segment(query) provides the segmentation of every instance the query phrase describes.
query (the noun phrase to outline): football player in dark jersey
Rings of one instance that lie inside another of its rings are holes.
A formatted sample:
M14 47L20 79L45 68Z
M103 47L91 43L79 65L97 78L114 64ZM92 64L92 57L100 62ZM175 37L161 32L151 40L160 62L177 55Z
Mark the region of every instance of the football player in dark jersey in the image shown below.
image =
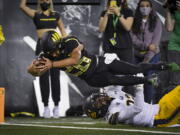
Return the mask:
M86 51L85 46L80 42L78 38L71 36L65 38L61 38L57 32L53 31L49 31L44 34L40 42L42 46L43 54L42 58L38 60L33 61L31 65L28 68L29 73L33 75L40 75L45 72L52 68L57 68L73 75L79 77L84 80L90 85L96 87L103 87L111 85L125 85L123 86L130 85L139 84L147 82L154 84L154 78L150 78L133 76L135 74L147 71L148 70L165 70L169 69L174 70L179 70L179 66L174 63L172 64L159 63L157 64L150 64L144 63L137 65L135 65L115 59L110 62L104 57L93 55ZM123 76L116 76L118 75L125 75Z

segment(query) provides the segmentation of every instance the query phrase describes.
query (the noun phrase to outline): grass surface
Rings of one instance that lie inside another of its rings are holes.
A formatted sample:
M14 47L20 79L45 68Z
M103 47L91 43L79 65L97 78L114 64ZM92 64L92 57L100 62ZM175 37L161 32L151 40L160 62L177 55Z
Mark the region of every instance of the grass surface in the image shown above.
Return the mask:
M103 120L102 119L98 120L94 120L84 117L72 117L70 118L49 119L37 118L6 118L6 123L11 125L6 125L0 124L0 135L156 135L161 134L159 135L164 135L168 132L170 132L170 134L178 134L180 135L180 127L168 128L153 128L137 127L126 125L114 125L116 126L109 125ZM12 125L14 124L22 124L20 125ZM76 128L75 127L79 129L73 129L71 128ZM87 129L81 129L83 128L89 128ZM158 131L162 131L159 134ZM98 129L93 129L96 128ZM120 131L115 131L118 130ZM124 130L126 131L121 131ZM155 133L150 133L153 132Z

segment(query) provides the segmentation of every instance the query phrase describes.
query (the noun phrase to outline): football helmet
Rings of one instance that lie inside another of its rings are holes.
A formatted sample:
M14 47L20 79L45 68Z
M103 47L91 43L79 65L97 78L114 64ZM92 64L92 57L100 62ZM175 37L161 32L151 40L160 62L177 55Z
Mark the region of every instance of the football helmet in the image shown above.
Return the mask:
M94 119L100 118L105 116L111 101L112 101L112 98L110 97L105 93L94 93L90 95L86 100L84 106L84 110L88 117L90 117Z
M40 45L42 49L45 54L49 54L57 50L59 47L60 42L62 38L61 37L57 32L53 31L49 31L45 33L44 33L40 41Z

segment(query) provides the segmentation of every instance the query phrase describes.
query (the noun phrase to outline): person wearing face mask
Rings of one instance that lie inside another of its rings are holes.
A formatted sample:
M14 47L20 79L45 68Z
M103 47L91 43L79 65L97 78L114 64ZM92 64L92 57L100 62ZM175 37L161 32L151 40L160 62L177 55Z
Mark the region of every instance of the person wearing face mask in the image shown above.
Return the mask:
M40 40L44 33L48 31L56 31L56 29L57 27L60 31L62 36L64 37L68 36L67 35L65 31L64 25L62 21L59 13L53 10L53 5L52 0L38 0L37 10L32 9L30 8L26 5L27 1L28 0L21 0L20 5L21 10L27 15L32 18L36 27L36 31L38 39L35 53L37 57L41 52L42 51L40 45ZM50 112L50 110L48 106L50 90L50 85L49 78L50 76L51 84L52 98L54 102L53 116L54 118L58 118L59 116L59 109L58 105L60 100L60 74L59 70L55 68L56 69L51 69L40 77L40 87L42 99L42 101L44 104L44 110L43 117L45 118L49 118L51 117Z
M134 22L132 28L131 35L133 43L135 50L135 61L137 64L141 62L148 63L157 63L160 59L160 51L159 47L161 38L162 29L162 25L159 18L157 16L153 10L151 1L149 0L140 0L136 9L135 13ZM144 90L145 100L148 103L154 102L155 94L155 90L152 85L146 84L144 86L145 92ZM145 76L149 76L153 74L156 71L149 71L146 73L144 73Z
M172 5L167 5L166 14L165 24L166 28L169 32L171 32L169 39L168 48L168 61L178 62L176 63L180 65L180 0L168 1L170 0L166 1L171 3L174 2L175 2L175 5L173 6L177 6L172 10L170 9L172 8L168 7ZM180 72L178 72L175 74L169 73L169 85L172 86L177 85L175 84L180 84Z

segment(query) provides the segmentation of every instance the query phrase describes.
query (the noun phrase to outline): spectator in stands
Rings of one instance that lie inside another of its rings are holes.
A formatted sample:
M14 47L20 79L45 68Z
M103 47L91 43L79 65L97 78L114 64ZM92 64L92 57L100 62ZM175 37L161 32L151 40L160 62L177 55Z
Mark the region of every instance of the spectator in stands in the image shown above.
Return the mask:
M166 14L166 22L165 20L166 29L170 32L172 32L169 39L168 50L168 61L173 62L171 61L175 62L180 65L180 1L176 0L176 5L175 3L176 8L172 7L168 7L172 5L167 5ZM178 85L180 84L180 72L176 72L178 73L169 73L169 85L173 86ZM168 1L170 3L174 1Z
M39 55L41 53L40 40L43 34L48 31L52 30L56 31L57 26L58 27L62 35L62 36L66 36L66 34L64 26L59 13L53 10L53 4L52 0L38 0L38 9L36 10L29 8L26 4L27 1L25 0L21 0L20 7L25 14L32 18L36 27L36 30L38 38L35 55ZM48 106L50 90L49 76L51 80L51 82L52 97L55 106L53 110L53 116L54 118L58 118L59 116L59 109L58 105L60 100L60 73L58 69L54 68L52 69L51 69L40 77L40 88L41 90L42 100L44 104L44 112L43 114L44 118L50 118L50 110Z
M135 61L137 64L141 62L148 63L157 63L160 59L160 53L159 48L161 37L162 29L162 25L160 20L154 12L152 2L149 0L140 0L138 4L137 8L135 12L134 21L131 34L132 39L135 50ZM144 88L145 102L150 103L154 101L155 93L155 89L152 85L146 84L145 83ZM145 76L149 76L153 74L156 71L149 71L146 73L144 73Z
M104 53L115 53L120 59L121 60L131 63L134 63L134 57L132 45L132 42L129 31L130 31L133 23L133 12L132 10L128 8L127 1L128 0L108 0L107 3L107 9L101 13L101 15L99 23L99 31L102 32L103 32L103 49ZM126 91L132 94L133 94L131 89L133 88L130 86L129 86L125 88Z
M129 32L131 29L133 22L133 11L128 8L126 0L108 0L107 3L107 9L101 13L101 15L99 23L99 31L102 32L103 32L103 49L105 53L116 53L121 60L126 61L130 63L133 63L133 54L132 43L131 38Z

